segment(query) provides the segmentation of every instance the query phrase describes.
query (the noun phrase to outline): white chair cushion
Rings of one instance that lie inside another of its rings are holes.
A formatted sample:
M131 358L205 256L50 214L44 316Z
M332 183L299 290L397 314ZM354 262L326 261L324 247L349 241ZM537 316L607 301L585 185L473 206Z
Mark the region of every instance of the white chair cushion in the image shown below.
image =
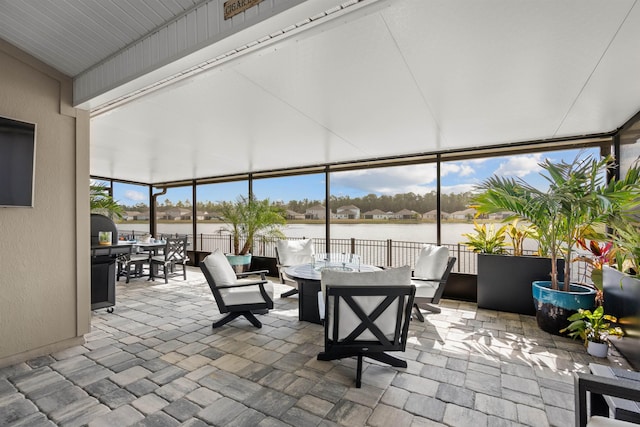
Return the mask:
M282 266L289 266L301 264L310 263L314 254L313 241L310 239L304 239L302 240L280 240L276 242L279 261Z
M411 285L411 269L407 266L396 268L371 272L351 272L323 270L321 282L322 292L326 292L326 286L338 285L353 286L362 286L373 287L378 286ZM330 298L328 310L328 329L331 339L335 341L341 341L357 327L361 322L357 315L344 303L340 303L340 324L337 337L333 335L333 303ZM396 326L397 312L397 301L394 301L374 322L387 338L393 338ZM385 298L381 296L362 296L353 298L366 314L370 314ZM357 340L372 341L378 340L368 329L358 335Z
M411 282L416 288L415 298L433 298L439 286L439 282L430 281L424 280L416 280L412 279Z
M587 427L636 427L639 425L633 423L619 420L605 417L597 416L592 416L587 423Z
M446 269L449 256L449 252L448 247L432 245L425 245L421 250L417 260L413 276L430 280L440 280Z
M235 288L220 289L220 293L224 301L225 305L230 306L235 305L264 303L265 301L261 293L258 285L253 286L247 286ZM274 289L273 282L268 281L263 285L268 296L273 300ZM254 282L257 280L246 279L242 279L235 282L238 283Z
M237 282L237 277L234 271L226 257L218 248L214 252L207 256L203 261L213 278L217 286L231 285Z

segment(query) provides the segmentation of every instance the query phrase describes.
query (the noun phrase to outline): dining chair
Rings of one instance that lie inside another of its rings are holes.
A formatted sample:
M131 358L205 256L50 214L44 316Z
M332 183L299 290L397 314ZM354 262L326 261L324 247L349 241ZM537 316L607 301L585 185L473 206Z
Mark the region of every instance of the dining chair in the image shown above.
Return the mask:
M370 272L351 272L331 270L323 270L321 283L325 297L325 350L317 355L318 360L327 361L357 356L356 379L356 387L361 388L363 356L397 367L407 368L406 361L386 353L390 351L405 351L415 289L411 282L411 271L409 266Z
M120 255L117 259L117 279L119 280L122 275L126 278L126 283L130 282L131 277L141 277L143 274L144 265L149 263L150 258L149 253L135 253L135 247L131 246L128 253Z
M597 403L599 399L605 399L620 398L630 408L637 408L640 403L640 382L624 378L612 378L579 372L575 372L574 377L575 411L575 427L630 427L639 425L635 422L631 422L621 419L608 418L610 411L604 404L604 409ZM636 420L639 415L635 413L624 413L630 419Z
M177 237L167 238L164 246L162 247L163 253L151 256L150 261L150 276L149 280L154 280L158 268L162 267L165 283L168 283L168 276L175 273L175 267L180 264L184 280L186 280L186 263L188 259L186 249L187 251L187 236L182 237Z
M276 262L279 272L280 280L282 284L290 284L294 289L282 293L280 297L288 297L296 294L300 291L297 288L297 281L288 277L284 271L288 267L295 265L311 263L314 255L314 248L312 239L303 239L299 240L278 240L276 243L275 254L276 252Z
M440 313L441 309L431 304L438 304L444 292L449 275L456 261L456 257L450 257L448 248L444 246L440 246L428 244L423 246L418 257L411 282L416 287L416 291L413 306L416 317L420 322L424 322L424 317L421 311L421 308L434 313Z

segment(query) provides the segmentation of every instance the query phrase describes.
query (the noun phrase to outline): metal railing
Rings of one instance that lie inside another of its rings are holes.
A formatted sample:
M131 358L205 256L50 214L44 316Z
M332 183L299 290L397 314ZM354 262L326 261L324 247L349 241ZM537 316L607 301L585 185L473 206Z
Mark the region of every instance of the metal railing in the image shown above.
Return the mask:
M351 253L360 255L362 263L384 267L393 267L408 265L413 269L422 246L430 242L416 242L387 239L388 240L374 240L350 238L346 239L331 239L330 246L330 252L343 253ZM225 253L231 253L233 249L233 240L230 234L219 233L221 234L199 234L195 236L188 234L188 249L203 252L213 252L216 248ZM458 273L471 274L477 274L477 254L469 249L463 244L441 244L449 248L450 255L458 258L453 270ZM270 239L259 236L254 243L253 254L258 256L275 257L275 248L277 239ZM587 276L588 265L583 262L574 264L572 276L578 281L584 283ZM326 244L326 238L312 238L315 247L318 252L323 252ZM120 235L125 234L132 238L145 233L120 231ZM534 255L534 251L525 251L525 255ZM287 238L291 240L298 240L304 238Z

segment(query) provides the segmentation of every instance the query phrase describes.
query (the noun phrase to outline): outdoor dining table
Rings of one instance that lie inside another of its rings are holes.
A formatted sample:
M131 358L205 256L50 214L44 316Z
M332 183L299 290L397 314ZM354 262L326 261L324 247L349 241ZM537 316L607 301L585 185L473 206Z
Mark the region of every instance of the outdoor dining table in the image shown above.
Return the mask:
M331 269L345 271L363 272L370 271L378 271L382 269L373 265L345 263L337 262L321 265L308 263L304 264L295 265L285 268L284 273L297 282L299 294L298 300L299 308L299 320L307 321L312 323L321 324L318 302L318 293L321 289L321 273L323 269Z
M164 241L143 242L135 241L119 241L118 244L121 245L131 245L133 248L133 253L138 253L142 251L149 251L153 255L157 254L158 250L166 246L166 242Z
M134 241L119 241L118 244L121 245L129 245L133 247L131 254L139 254L140 252L147 251L149 252L149 258L159 253L157 252L166 246L166 241L160 241L158 240L146 242ZM150 265L149 268L157 268L157 266ZM141 274L135 277L140 277L145 276ZM156 272L154 269L154 275Z

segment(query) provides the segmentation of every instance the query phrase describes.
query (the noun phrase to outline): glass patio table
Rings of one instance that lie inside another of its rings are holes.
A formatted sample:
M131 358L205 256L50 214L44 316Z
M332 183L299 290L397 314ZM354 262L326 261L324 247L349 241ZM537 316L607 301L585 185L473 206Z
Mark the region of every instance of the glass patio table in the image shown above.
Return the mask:
M309 263L296 265L285 268L284 273L297 282L299 294L298 300L299 308L299 319L317 324L321 324L318 302L318 293L321 289L321 273L323 269L328 269L344 271L364 272L369 271L378 271L382 269L372 265L337 262L320 263L316 262L315 264Z

